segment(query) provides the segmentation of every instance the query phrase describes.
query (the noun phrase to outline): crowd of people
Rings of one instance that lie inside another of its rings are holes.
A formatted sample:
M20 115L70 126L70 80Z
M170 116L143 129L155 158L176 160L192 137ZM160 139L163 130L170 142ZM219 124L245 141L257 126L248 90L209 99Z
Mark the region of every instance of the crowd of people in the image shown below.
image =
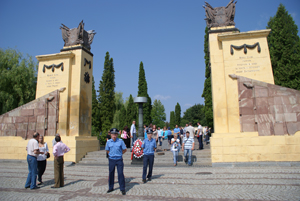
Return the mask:
M209 135L210 129L201 126L199 121L197 131L191 124L193 123L186 124L186 127L178 127L177 124L173 130L168 127L158 128L154 125L144 125L144 129L145 137L142 143L141 147L144 153L143 158L143 167L142 182L145 183L151 180L154 161L154 154L157 150L158 146L164 151L168 150L172 151L174 166L177 165L179 151L182 150L184 153L184 160L189 166L192 165L192 153L195 148L194 139L196 135L199 142L199 150L203 149L203 138L206 143L209 143ZM130 129L126 126L121 130L114 128L109 131L107 137L107 141L105 147L109 164L109 188L107 193L114 191L114 183L115 167L117 167L118 176L118 180L122 194L125 195L125 180L123 172L124 166L123 159L123 155L129 147L132 152L134 142L137 138L137 134L134 120L130 128ZM29 140L26 149L28 154L27 157L28 167L29 173L25 184L25 188L38 189L38 186L43 184L42 177L46 169L47 164L47 160L50 156L48 145L44 141L44 137L39 135L39 133L34 133L33 139ZM53 141L54 173L54 178L55 184L50 188L59 188L64 186L64 172L63 168L64 162L64 154L70 151L70 148L62 142L59 134L56 135ZM38 175L38 184L36 184L36 178ZM121 139L117 138L120 134Z
M25 185L26 190L28 187L32 190L40 188L39 185L43 185L42 177L46 169L47 164L47 160L50 156L49 150L48 146L46 142L44 142L44 137L37 132L35 132L32 139L29 140L26 149L27 153L27 157L28 169L29 171ZM50 188L59 188L64 186L64 174L63 170L64 162L64 157L63 159L64 154L70 151L69 147L62 142L61 143L61 138L59 134L57 134L52 142L53 144L54 170L54 178L55 184ZM35 182L38 175L38 183Z

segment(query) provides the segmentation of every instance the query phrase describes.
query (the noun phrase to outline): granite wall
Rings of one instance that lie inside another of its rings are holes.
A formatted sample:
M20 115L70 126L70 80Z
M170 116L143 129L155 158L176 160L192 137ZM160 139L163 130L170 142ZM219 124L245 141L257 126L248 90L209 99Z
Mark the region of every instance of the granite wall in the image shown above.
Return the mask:
M237 79L238 87L239 106L240 116L240 122L241 132L258 132L259 136L286 135L284 134L293 135L300 130L300 91L263 82L236 75L231 75L231 77Z
M54 136L56 133L58 121L59 111L59 90L54 91L49 93L22 106L19 107L4 114L0 115L0 136L21 136L24 140L32 138L34 132L38 132L44 136Z

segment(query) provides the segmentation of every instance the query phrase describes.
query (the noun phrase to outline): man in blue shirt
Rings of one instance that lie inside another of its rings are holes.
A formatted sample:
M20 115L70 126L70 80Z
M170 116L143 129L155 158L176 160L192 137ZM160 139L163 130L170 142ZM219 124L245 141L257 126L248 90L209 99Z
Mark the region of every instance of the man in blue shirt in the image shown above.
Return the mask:
M123 172L124 166L122 155L127 151L124 141L121 139L117 138L119 132L118 129L114 128L110 130L111 135L111 139L107 141L105 149L107 151L109 158L109 190L106 192L108 193L112 192L114 189L114 184L115 166L117 166L118 177L119 187L120 185L120 190L124 196L126 194L125 189L125 180Z
M180 145L181 143L180 132L180 127L179 129L177 124L174 129L174 135L177 135L177 139L179 139L180 141Z
M146 182L147 167L149 164L149 171L147 177L149 182L150 181L151 181L153 165L154 163L154 152L157 147L156 144L156 140L152 138L152 133L153 133L152 129L148 129L147 132L147 138L143 140L142 148L144 152L143 161L143 171L142 180L145 184Z

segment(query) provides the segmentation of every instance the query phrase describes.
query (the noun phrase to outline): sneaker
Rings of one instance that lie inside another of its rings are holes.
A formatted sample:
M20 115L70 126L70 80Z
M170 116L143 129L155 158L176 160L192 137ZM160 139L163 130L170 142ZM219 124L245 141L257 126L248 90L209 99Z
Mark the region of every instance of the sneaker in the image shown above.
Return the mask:
M146 180L144 179L141 181L144 183L146 183Z
M122 195L126 195L126 191L124 190L120 192L122 192Z

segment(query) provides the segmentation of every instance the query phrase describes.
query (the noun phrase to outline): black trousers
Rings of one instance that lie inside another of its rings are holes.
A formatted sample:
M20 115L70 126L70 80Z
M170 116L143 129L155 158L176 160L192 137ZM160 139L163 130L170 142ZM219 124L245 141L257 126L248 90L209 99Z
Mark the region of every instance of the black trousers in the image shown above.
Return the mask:
M143 172L142 179L145 180L146 180L147 168L149 165L149 169L148 173L147 178L151 178L152 177L152 173L154 161L154 155L144 155L143 158Z
M46 167L47 161L45 160L41 161L37 161L37 165L38 179L39 182L42 182L42 175L44 174Z

